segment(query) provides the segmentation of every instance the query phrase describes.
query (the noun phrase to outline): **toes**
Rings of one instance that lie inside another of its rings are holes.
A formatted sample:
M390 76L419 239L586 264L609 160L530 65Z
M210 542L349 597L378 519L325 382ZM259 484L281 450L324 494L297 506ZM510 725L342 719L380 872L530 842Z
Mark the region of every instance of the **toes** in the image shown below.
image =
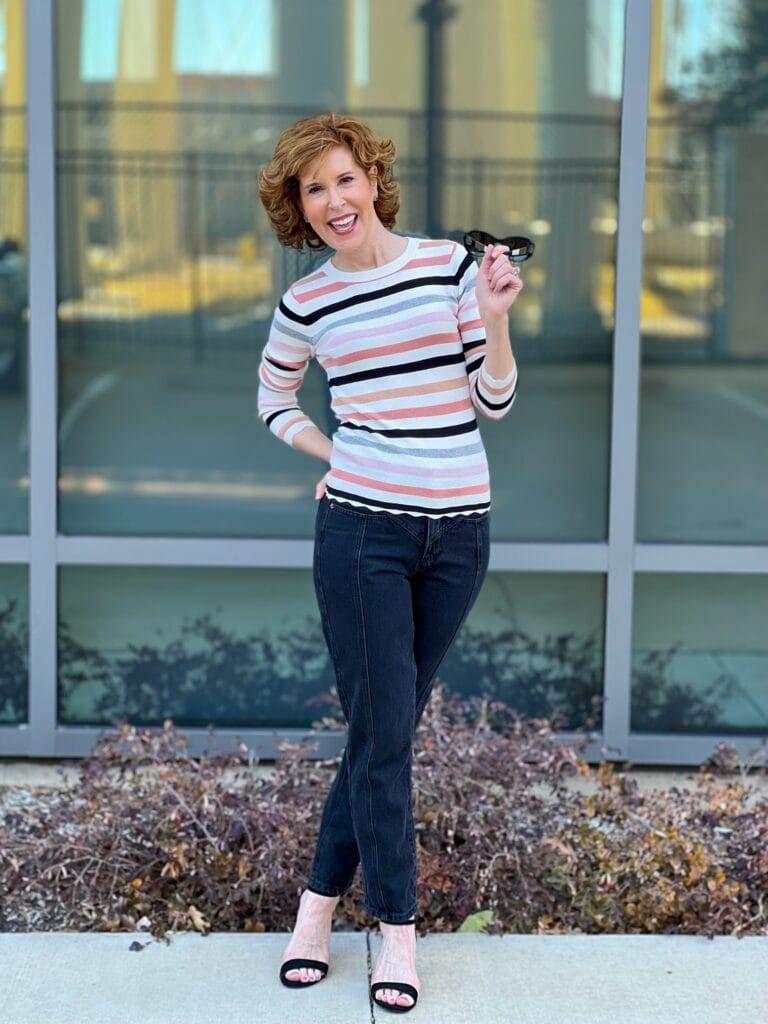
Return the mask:
M385 1002L391 1005L395 1003L402 1006L409 1006L413 1004L413 999L408 994L400 992L398 989L384 989L379 991L375 994L375 998L380 1001Z
M285 972L285 976L288 980L295 981L300 981L304 983L316 980L319 976L320 972L316 969L296 968Z

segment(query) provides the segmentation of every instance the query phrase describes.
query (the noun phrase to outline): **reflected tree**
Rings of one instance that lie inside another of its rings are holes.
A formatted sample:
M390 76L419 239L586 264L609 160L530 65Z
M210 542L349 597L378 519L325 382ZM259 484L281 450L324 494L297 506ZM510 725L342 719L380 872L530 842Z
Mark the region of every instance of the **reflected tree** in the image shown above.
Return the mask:
M18 600L9 598L4 608L0 608L0 723L14 723L26 721L28 716L28 623L24 621L18 611Z
M335 690L335 678L319 622L308 615L303 623L280 633L259 632L238 637L205 614L184 623L179 636L166 643L131 645L112 658L75 642L64 627L60 644L60 722L105 724L119 717L138 725L158 725L167 717L185 726L309 727L317 717L317 705L328 704L340 719ZM483 696L503 701L526 716L554 718L557 728L578 730L588 723L599 725L603 669L602 644L597 636L580 636L573 632L536 639L514 624L500 631L475 630L466 624L439 670L439 680L460 697ZM732 692L733 681L724 678L706 688L671 680L670 664L677 649L649 654L634 675L632 706L633 727L641 730L722 731L722 703Z
M653 650L644 655L633 673L631 708L632 730L652 732L664 731L694 733L707 733L728 731L723 712L725 703L738 691L738 682L731 674L722 672L710 683L704 687L693 682L680 682L669 678L671 664L681 646L677 644L665 651Z

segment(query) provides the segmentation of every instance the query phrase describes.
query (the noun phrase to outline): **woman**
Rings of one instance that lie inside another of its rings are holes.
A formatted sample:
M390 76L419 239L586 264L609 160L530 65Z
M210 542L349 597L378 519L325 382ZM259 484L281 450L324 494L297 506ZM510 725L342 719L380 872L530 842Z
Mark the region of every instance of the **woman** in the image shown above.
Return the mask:
M415 964L416 856L411 797L412 742L436 672L478 595L488 566L490 493L487 461L475 413L499 420L509 411L516 395L517 369L510 345L507 312L523 286L502 245L487 249L480 265L457 242L396 235L392 230L399 205L399 185L392 179L395 147L356 117L329 113L299 120L280 134L273 157L258 177L260 196L280 243L297 249L331 247L332 256L285 291L275 312L259 369L258 413L278 439L331 465L318 484L313 574L322 625L348 730L342 762L324 807L314 858L279 977L294 988L321 980L327 974L332 913L362 863L366 910L379 919L383 942L373 972L371 994L384 1007L401 1013L415 1005L420 987ZM339 428L329 440L299 407L296 396L311 357L316 357L326 372Z

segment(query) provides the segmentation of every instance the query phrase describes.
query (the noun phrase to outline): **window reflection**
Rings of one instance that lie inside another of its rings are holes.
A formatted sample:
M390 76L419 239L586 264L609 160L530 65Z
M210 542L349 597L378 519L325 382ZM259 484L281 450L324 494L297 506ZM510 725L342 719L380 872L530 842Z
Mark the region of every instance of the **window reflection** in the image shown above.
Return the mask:
M28 298L27 212L25 39L24 0L6 0L0 7L0 189L0 533L19 534L28 531L28 455L29 437L27 424Z
M28 608L28 571L26 566L0 563L0 725L17 724L28 720L28 655L29 633ZM2 755L2 742L0 738L0 755Z
M61 724L106 724L123 715L135 724L159 724L168 716L181 726L307 726L333 710L335 678L322 634L310 570L272 570L64 566L60 571L59 665L59 720ZM565 727L582 725L602 689L604 583L601 576L581 574L490 573L468 619L437 675L450 691L466 696L481 695L505 701L526 714L544 715L558 712Z
M631 729L641 732L748 734L768 735L768 644L764 627L768 619L768 578L758 576L699 574L684 576L644 573L636 577Z
M623 17L621 0L579 4L558 0L373 3L354 0L338 4L168 0L83 3L80 24L58 0L59 327L61 412L60 529L65 533L310 536L314 512L314 486L325 465L277 446L255 417L256 370L274 304L287 285L324 257L281 250L273 239L256 194L255 179L285 124L319 109L350 110L396 141L403 198L396 229L406 234L459 236L472 226L533 235L539 248L512 316L514 346L527 380L513 422L500 429L481 423L494 479L496 539L605 539L606 530L613 268ZM330 434L336 430L323 373L313 365L299 396L307 411Z
M694 0L656 1L651 69L642 304L642 386L638 500L638 537L644 541L766 543L768 531L768 298L764 284L764 254L768 212L768 140L761 87L762 67L768 58L768 36L760 31L761 7L719 0L703 5Z

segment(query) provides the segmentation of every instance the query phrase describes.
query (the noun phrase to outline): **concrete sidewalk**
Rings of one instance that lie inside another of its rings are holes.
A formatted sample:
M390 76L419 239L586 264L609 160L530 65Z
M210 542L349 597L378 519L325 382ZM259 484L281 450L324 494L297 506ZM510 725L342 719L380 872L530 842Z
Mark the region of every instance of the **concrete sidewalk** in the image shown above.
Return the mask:
M277 974L289 933L253 935L180 933L166 946L143 934L59 933L0 934L0 1023L5 1024L308 1024L358 1024L397 1019L389 1011L372 1005L368 996L369 970L381 942L377 932L333 933L329 977L305 991L282 987ZM448 934L417 938L417 953L421 995L406 1019L441 1024L718 1024L764 1024L768 1017L768 938L609 935L592 936ZM150 943L137 953L129 950L133 942Z

